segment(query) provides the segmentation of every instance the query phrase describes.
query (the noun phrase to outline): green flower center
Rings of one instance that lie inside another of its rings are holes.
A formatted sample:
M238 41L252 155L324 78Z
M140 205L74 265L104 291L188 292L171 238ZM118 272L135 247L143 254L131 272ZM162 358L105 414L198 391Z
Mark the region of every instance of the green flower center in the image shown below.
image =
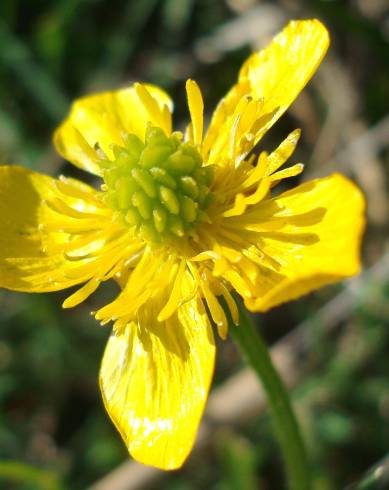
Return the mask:
M150 126L147 130L144 144L135 134L126 134L124 146L113 146L114 161L101 160L106 193L105 197L108 205L118 211L128 225L136 228L138 233L146 240L160 243L170 238L190 236L198 223L207 220L206 210L212 199L210 188L213 178L213 166L202 166L202 158L194 145L183 141L182 133L177 132L168 137L160 128Z

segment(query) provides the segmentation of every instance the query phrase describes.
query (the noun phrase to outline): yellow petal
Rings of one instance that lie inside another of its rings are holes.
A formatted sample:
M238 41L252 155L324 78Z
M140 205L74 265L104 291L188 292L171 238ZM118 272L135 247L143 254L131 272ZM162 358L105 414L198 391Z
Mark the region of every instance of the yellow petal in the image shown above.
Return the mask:
M100 385L106 409L122 436L131 455L140 462L163 469L175 469L182 465L193 445L213 374L215 349L212 332L205 310L199 299L195 298L182 305L177 313L164 322L157 322L157 315L161 305L154 309L151 303L143 314L143 320L137 325L132 323L127 326L125 332L119 336L112 335L109 340L103 358L100 374Z
M258 220L257 224L245 222L246 229L256 230L261 238L260 250L277 261L279 266L277 271L266 270L266 275L259 278L257 294L245 301L250 310L265 311L279 304L296 298L322 286L356 274L360 269L360 249L361 235L364 228L364 199L359 189L348 179L338 174L308 182L263 204L257 215ZM266 215L266 207L278 209L268 224L265 218L260 222L259 214ZM268 225L279 221L275 231L266 231ZM255 217L254 211L248 219L252 221Z
M247 154L263 135L287 109L313 75L321 61L329 45L329 38L327 30L318 20L291 21L284 30L276 36L269 46L249 57L242 67L237 84L231 89L220 103L214 114L204 141L203 152L205 159L211 163L218 163L228 156L227 150L233 129L237 124L239 117L237 110L242 100L257 101L257 110L250 123L251 129L246 125L241 135L234 134L234 138L241 141L240 146L242 154Z
M56 202L59 197L71 207L77 202L79 208L90 212L94 207L95 191L84 184L73 181L62 182L17 166L0 166L0 287L16 290L33 292L58 290L82 282L78 277L71 279L67 274L78 266L77 261L68 261L63 251L70 238L69 234L58 232L59 228L69 222L80 222L80 226L89 225L91 220L87 218L78 220L63 216L49 207L50 201ZM69 187L78 197L66 196L58 191L58 186ZM96 216L94 226L99 227L99 221Z
M147 123L160 126L168 135L171 131L171 121L172 103L168 95L159 88L149 85L136 84L128 88L112 92L107 92L78 99L72 106L69 116L56 131L54 135L54 141L57 151L66 159L80 168L95 174L100 174L96 153L94 149L96 145L109 157L113 157L111 144L123 145L123 134L132 133L144 140Z

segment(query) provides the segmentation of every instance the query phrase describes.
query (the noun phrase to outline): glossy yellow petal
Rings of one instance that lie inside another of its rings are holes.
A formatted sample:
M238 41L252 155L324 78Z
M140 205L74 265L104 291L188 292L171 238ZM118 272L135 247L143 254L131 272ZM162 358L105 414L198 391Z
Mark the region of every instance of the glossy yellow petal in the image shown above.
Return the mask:
M148 122L162 128L168 135L171 131L171 121L172 103L168 95L159 88L149 85L136 84L128 88L112 92L107 92L78 99L72 106L69 116L56 131L54 135L54 141L57 151L66 159L77 166L94 174L100 174L95 148L100 148L108 157L112 157L112 144L123 145L123 136L127 133L133 133L143 140Z
M140 462L164 469L175 469L182 465L193 445L213 374L215 349L212 331L205 310L198 297L189 301L179 308L178 312L164 322L158 322L157 318L161 305L148 304L143 311L139 325L132 323L127 326L124 333L119 336L112 335L108 342L103 359L100 375L100 385L106 409L120 432L131 455Z
M84 240L88 234L85 230L90 228L92 235L105 224L104 211L100 209L94 189L70 179L60 181L17 166L0 166L0 287L16 290L34 292L59 290L81 282L86 279L75 273L85 260L70 260L66 257L72 235L60 229L68 227L81 232ZM66 212L78 213L78 217L61 214ZM68 188L70 193L64 194L59 188L65 192ZM94 219L90 219L91 212L94 212Z
M211 163L234 160L247 154L263 135L287 109L315 72L329 46L329 38L327 30L318 20L291 21L284 30L276 36L269 46L249 57L242 67L237 83L221 101L214 114L204 141L203 150L204 158ZM231 138L235 139L235 150L231 153L230 146ZM242 119L246 120L242 126Z
M308 182L261 205L248 216L243 216L242 221L246 220L244 226L246 230L257 231L260 238L260 252L277 260L278 267L263 269L258 281L258 288L251 290L252 297L246 299L245 303L250 310L265 311L281 303L291 300L329 283L335 282L356 274L360 268L360 249L361 235L364 228L364 199L359 189L348 179L338 174L329 177Z

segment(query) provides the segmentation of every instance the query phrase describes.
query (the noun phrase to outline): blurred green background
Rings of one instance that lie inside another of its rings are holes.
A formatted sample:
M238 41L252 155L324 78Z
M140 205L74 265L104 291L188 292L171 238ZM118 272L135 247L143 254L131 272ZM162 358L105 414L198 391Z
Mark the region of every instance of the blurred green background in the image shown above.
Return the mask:
M272 149L295 127L301 127L304 135L292 162L302 161L307 164L303 179L325 175L337 169L350 176L363 188L367 199L369 223L364 242L365 274L358 280L328 288L255 319L270 345L281 341L292 358L293 396L312 460L315 490L368 490L389 488L387 453L389 449L389 264L388 241L389 207L388 179L389 157L389 7L386 0L281 0L268 2L251 0L0 0L0 164L20 164L51 175L60 173L91 179L56 156L51 143L51 133L66 114L72 100L84 94L121 87L139 79L157 84L169 91L175 102L175 125L180 128L188 119L183 81L189 77L196 79L203 90L208 116L236 77L240 65L251 51L264 45L291 18L319 17L331 31L332 47L321 69L290 110L262 141L261 148ZM206 417L208 434L180 472L162 473L129 462L126 450L105 413L98 390L97 374L109 327L100 327L88 314L111 293L108 286L76 309L63 311L59 306L68 293L29 295L0 291L0 490L79 490L92 487L96 490L154 489L283 490L282 467L266 411L241 396L217 399ZM214 388L221 389L245 367L230 341L220 342ZM230 423L223 422L223 411L245 404Z

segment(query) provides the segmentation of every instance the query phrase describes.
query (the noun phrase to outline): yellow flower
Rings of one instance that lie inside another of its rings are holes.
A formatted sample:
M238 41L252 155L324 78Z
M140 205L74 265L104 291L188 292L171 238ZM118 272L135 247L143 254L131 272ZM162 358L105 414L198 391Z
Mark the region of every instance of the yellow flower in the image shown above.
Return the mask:
M274 152L255 157L251 150L288 107L313 74L328 48L328 33L318 20L292 21L266 49L252 55L242 67L237 82L219 104L203 137L203 100L197 84L189 79L186 86L191 122L184 134L172 131L172 102L162 90L150 85L136 84L126 89L85 97L75 102L67 119L57 130L54 138L57 151L75 165L104 179L99 191L71 178L54 179L16 166L0 166L0 225L2 231L0 249L0 286L13 290L33 292L54 291L82 284L62 305L66 308L82 303L104 280L115 279L122 289L116 298L94 314L102 324L113 322L113 333L107 344L100 373L100 384L105 406L135 460L166 469L179 468L192 447L213 374L215 350L212 322L223 339L227 334L227 320L220 299L226 304L235 323L240 322L232 291L237 291L250 311L263 311L324 285L357 273L360 267L359 254L360 237L364 225L362 193L348 180L337 174L309 182L274 197L270 189L281 180L301 173L302 163L279 170L293 152L301 132L293 131Z

